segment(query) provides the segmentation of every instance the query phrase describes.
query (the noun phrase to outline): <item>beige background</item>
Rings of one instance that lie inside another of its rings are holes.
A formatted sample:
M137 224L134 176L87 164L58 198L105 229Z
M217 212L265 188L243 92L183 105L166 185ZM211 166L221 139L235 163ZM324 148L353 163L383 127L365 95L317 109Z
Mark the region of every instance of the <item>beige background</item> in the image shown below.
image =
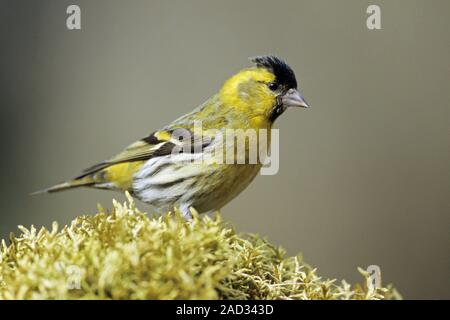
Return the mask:
M82 169L113 154L132 141L145 135L187 112L213 94L227 77L248 64L247 57L268 52L286 58L297 74L303 93L313 107L309 110L289 110L277 122L281 137L281 169L277 176L261 176L240 196L223 210L224 217L243 232L256 232L285 247L291 255L299 252L325 276L361 280L355 267L376 264L381 267L384 282L394 282L406 298L450 298L450 136L450 41L450 1L74 1L2 1L0 10L1 36L0 63L1 169L0 237L5 237L19 225L48 225L53 219L65 224L78 214L94 212L97 201L109 206L113 197L123 198L114 192L82 190L36 197L27 196L29 192L74 176ZM65 26L66 6L73 3L80 4L82 11L82 31L68 31ZM366 8L373 2L382 7L382 31L369 31L366 27Z

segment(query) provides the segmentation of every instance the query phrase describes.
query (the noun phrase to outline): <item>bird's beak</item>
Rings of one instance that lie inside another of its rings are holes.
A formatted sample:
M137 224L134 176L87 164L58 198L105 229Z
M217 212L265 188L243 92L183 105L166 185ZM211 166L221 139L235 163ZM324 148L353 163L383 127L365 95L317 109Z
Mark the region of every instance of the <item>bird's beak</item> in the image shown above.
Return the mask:
M298 107L309 108L310 106L300 94L296 89L290 88L281 98L282 104L286 107Z

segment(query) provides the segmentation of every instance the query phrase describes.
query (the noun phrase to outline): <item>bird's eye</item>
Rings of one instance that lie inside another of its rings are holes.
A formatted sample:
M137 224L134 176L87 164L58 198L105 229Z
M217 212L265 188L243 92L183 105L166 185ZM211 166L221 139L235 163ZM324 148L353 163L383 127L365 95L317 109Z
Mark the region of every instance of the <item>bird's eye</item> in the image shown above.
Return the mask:
M272 91L274 91L278 89L278 83L274 82L271 82L268 84L268 88Z

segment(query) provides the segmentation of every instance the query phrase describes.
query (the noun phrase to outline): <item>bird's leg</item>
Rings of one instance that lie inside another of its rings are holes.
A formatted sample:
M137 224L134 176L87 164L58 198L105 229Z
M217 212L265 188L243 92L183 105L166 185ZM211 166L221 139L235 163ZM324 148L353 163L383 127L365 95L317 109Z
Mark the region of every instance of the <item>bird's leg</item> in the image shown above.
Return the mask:
M190 210L191 206L190 204L182 204L179 208L181 213L182 213L183 218L187 221L192 221L193 219L193 218L192 214Z

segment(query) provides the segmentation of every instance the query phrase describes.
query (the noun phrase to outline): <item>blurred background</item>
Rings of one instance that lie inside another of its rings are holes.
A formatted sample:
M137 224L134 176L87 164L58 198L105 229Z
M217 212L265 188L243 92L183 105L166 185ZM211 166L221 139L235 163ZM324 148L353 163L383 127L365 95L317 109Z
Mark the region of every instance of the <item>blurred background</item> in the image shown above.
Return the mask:
M114 154L131 142L152 132L192 109L216 92L226 78L249 64L247 57L262 54L275 54L286 59L296 72L302 92L313 107L308 110L289 110L275 123L280 130L280 172L273 176L258 176L248 189L222 210L223 216L241 232L259 233L293 254L302 252L306 261L317 267L323 276L361 282L356 266L380 265L384 283L393 282L405 298L450 298L450 44L450 1L432 1L237 1L2 1L0 9L0 135L2 155L0 159L0 238L5 238L20 225L49 226L55 219L63 225L78 215L95 212L97 201L110 208L112 198L124 199L120 193L84 189L49 195L30 197L29 193L77 175L82 169ZM71 3L81 6L81 30L66 29L66 9ZM368 30L366 9L370 3L381 6L382 30ZM151 211L151 207L139 202L141 209Z

